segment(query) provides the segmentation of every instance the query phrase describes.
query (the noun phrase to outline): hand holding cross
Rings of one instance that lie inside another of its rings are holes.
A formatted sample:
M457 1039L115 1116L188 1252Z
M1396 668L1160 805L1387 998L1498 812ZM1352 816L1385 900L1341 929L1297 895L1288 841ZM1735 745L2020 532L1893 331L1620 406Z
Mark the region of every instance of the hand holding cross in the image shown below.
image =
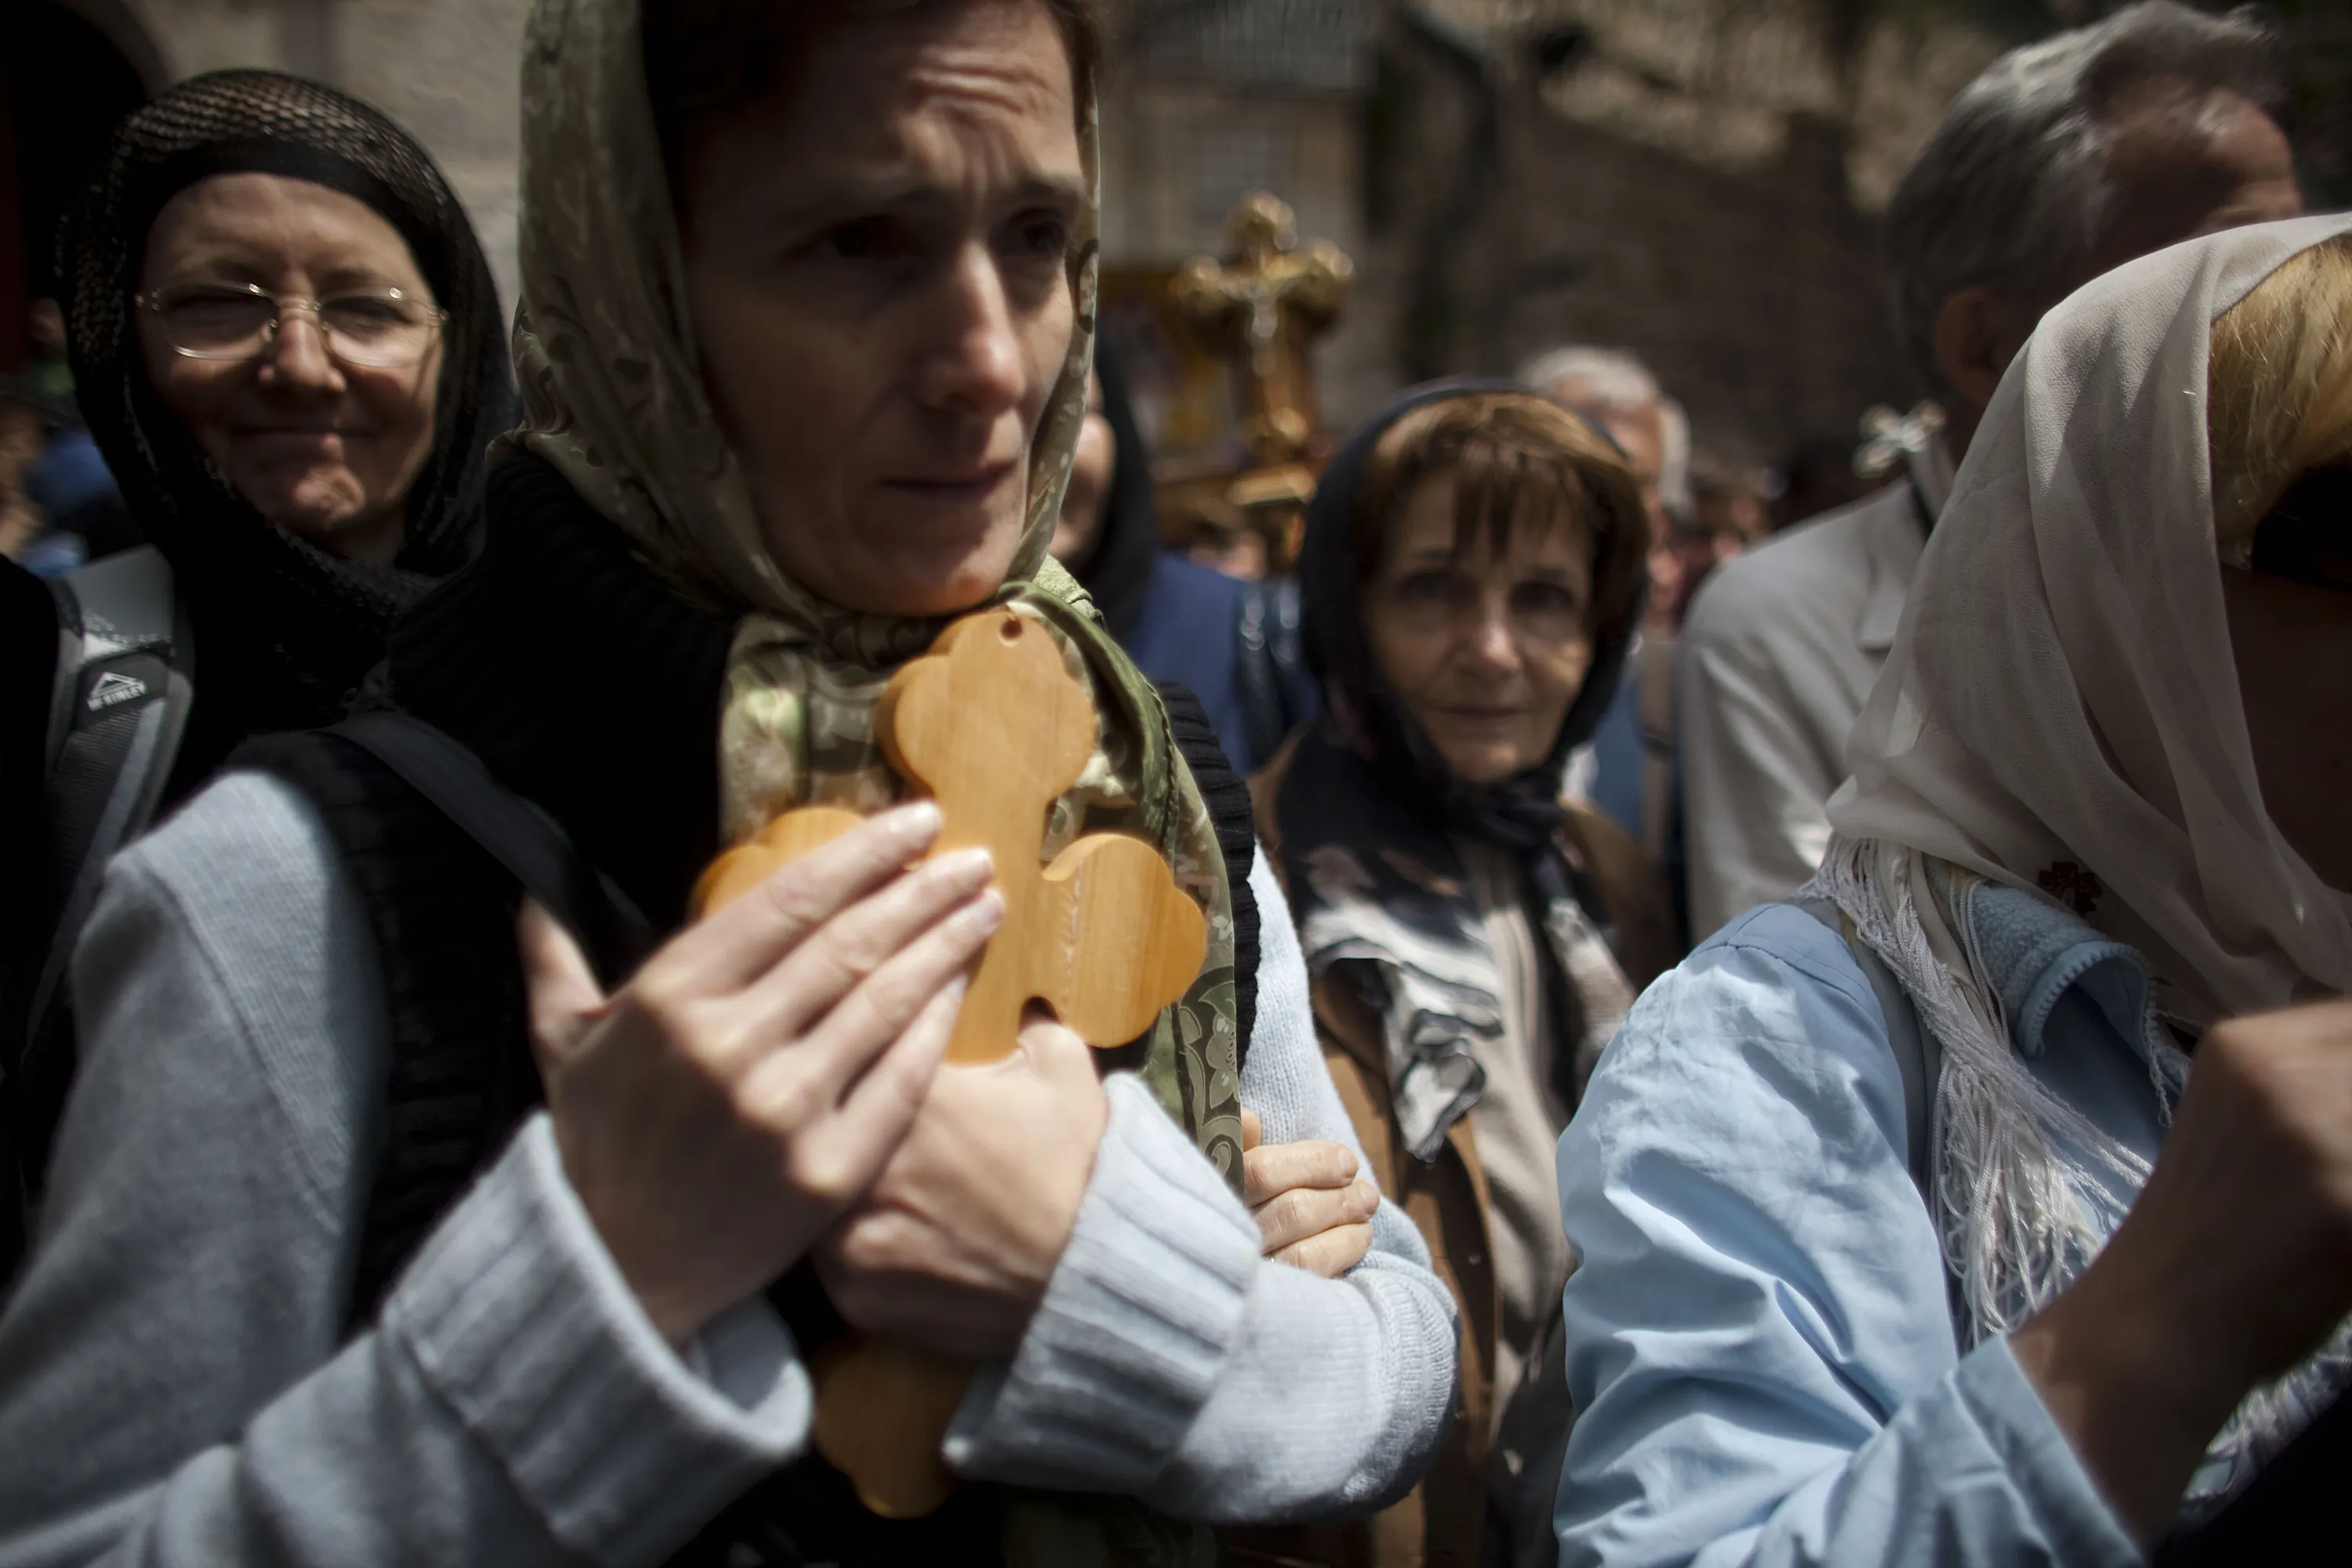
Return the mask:
M1039 856L1048 810L1081 774L1097 740L1093 709L1045 626L1010 608L967 616L892 679L877 715L877 733L895 769L938 801L946 822L931 855L975 846L990 850L1007 913L971 979L949 1048L950 1062L994 1062L1013 1051L1026 1006L1043 1000L1066 1026L1097 1047L1118 1046L1139 1035L1192 981L1206 952L1206 921L1150 845L1118 834L1087 835L1043 867ZM891 1517L919 1514L939 1505L954 1483L939 1460L940 1440L970 1373L970 1366L884 1336L860 1341L823 1370L817 1425L819 1449L854 1480L868 1507ZM711 866L698 894L706 913L750 889L779 866L827 842L861 820L841 808L812 807L790 813Z

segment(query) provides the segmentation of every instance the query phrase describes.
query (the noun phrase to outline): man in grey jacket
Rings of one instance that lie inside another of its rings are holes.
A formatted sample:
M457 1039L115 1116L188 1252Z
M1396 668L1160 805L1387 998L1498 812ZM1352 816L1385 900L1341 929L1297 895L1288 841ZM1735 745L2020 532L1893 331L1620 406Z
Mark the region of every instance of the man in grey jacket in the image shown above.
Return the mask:
M2005 369L2047 310L2096 275L2182 238L2301 212L2289 142L2266 110L2279 91L2271 30L2249 15L2203 16L2170 0L2143 0L2098 22L2002 55L1958 96L1897 191L1888 212L1888 257L1904 351L1943 405L1942 461L1957 466ZM1828 839L1827 800L1845 777L1845 737L1885 661L1940 494L1905 479L1856 504L1800 525L1717 572L1694 601L1675 669L1692 934L1702 938L1753 905L1787 896L1816 869Z

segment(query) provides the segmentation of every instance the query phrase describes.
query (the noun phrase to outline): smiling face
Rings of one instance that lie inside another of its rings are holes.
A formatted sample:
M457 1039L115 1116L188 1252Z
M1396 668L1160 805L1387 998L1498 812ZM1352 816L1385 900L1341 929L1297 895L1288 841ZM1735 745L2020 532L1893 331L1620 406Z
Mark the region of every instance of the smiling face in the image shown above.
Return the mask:
M1558 498L1528 489L1499 552L1489 527L1457 550L1455 482L1449 473L1426 476L1406 492L1389 527L1381 560L1364 590L1363 623L1370 651L1388 688L1425 733L1455 778L1474 785L1501 783L1544 763L1591 663L1592 547L1590 531Z
M153 310L138 311L144 363L155 391L236 489L269 523L350 559L384 564L398 553L407 492L431 451L442 351L438 336L419 363L391 369L348 365L330 356L313 314L288 311L276 342L256 360L199 360L175 353ZM317 300L396 289L415 300L433 300L406 243L388 221L359 199L309 181L242 172L208 177L178 193L160 212L149 232L140 285L142 295L206 285L253 285L284 297Z
M781 93L697 136L681 156L679 208L691 317L706 389L751 491L768 548L782 569L824 598L848 608L897 615L950 614L982 600L1003 581L1025 530L1031 446L1071 342L1076 318L1068 251L1086 204L1069 55L1048 11L1035 0L976 0L897 12L860 10L822 28Z

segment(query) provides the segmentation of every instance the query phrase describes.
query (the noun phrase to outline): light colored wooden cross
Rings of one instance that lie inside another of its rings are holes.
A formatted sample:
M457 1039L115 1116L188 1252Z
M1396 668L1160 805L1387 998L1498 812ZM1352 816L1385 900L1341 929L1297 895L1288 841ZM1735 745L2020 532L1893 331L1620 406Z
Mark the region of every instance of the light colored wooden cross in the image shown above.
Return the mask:
M990 850L1007 915L972 975L947 1054L950 1062L983 1063L1012 1054L1027 1005L1041 1000L1072 1030L1098 1048L1120 1046L1139 1037L1196 977L1206 951L1206 921L1151 845L1116 832L1085 835L1044 866L1040 858L1050 809L1080 777L1097 740L1093 705L1045 625L1006 607L962 617L891 679L877 713L877 733L892 765L916 790L937 799L944 822L932 855L977 845ZM825 1458L850 1477L866 1506L887 1517L912 1517L937 1508L956 1484L940 1458L940 1442L971 1367L882 1336L860 1339L820 1368L816 1440ZM785 813L755 838L719 858L698 887L698 909L706 914L753 887L773 870L856 826L857 814L823 805Z

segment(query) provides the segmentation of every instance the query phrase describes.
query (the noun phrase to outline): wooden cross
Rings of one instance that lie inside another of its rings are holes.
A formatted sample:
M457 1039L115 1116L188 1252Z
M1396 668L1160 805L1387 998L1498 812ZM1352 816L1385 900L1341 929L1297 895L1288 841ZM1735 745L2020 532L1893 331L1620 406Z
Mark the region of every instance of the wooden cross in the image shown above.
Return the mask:
M1298 247L1291 208L1269 193L1258 192L1246 196L1228 222L1233 251L1223 262L1202 256L1188 262L1170 286L1175 309L1214 351L1234 360L1243 408L1243 442L1254 462L1263 467L1296 462L1306 457L1318 423L1308 350L1311 341L1336 321L1347 300L1353 263L1328 240Z
M932 855L977 845L990 849L1007 912L968 986L947 1056L952 1063L999 1060L1013 1052L1024 1012L1034 999L1050 1005L1061 1022L1097 1047L1116 1047L1139 1037L1196 977L1206 952L1206 921L1151 845L1116 832L1085 835L1044 867L1040 858L1049 810L1081 776L1097 740L1093 705L1046 626L1007 607L966 616L891 679L877 713L877 732L894 769L939 803L944 822ZM825 1458L850 1477L866 1506L888 1518L919 1516L939 1506L956 1483L940 1459L940 1443L972 1369L967 1364L878 1335L856 1340L820 1367L815 1438ZM719 858L698 887L698 909L706 914L755 886L771 872L856 825L857 814L823 805L785 813L755 838Z

